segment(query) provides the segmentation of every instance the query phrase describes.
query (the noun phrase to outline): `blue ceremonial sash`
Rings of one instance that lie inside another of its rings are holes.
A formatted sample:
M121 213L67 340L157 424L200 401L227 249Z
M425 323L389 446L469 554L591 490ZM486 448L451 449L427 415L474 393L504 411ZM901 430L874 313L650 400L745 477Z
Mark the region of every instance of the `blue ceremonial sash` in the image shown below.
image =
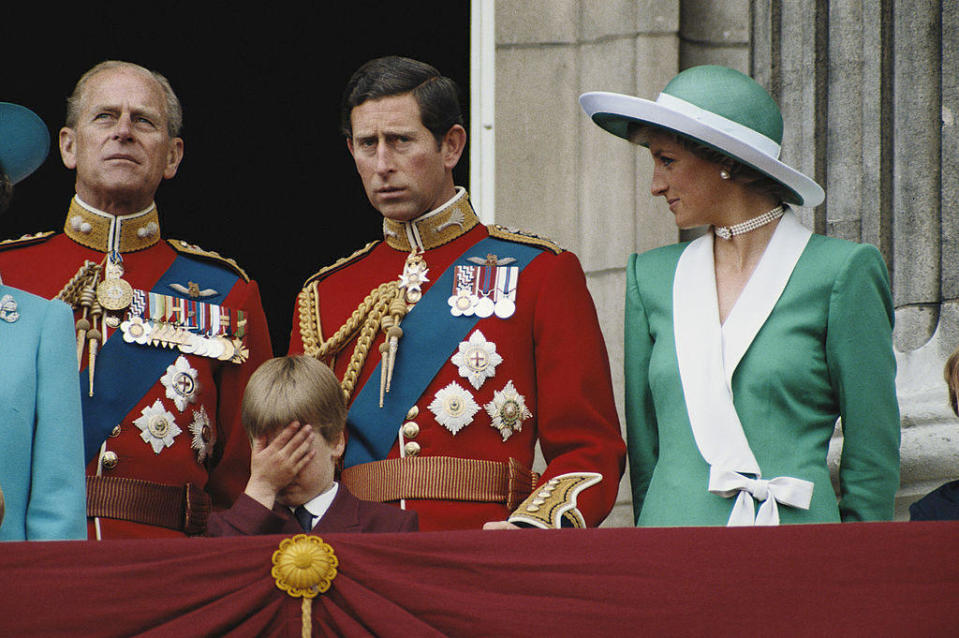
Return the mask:
M344 467L385 459L397 437L398 429L408 411L417 401L443 365L480 319L475 316L452 317L448 300L452 293L455 266L474 256L485 260L488 254L516 259L509 265L519 267L520 271L542 252L542 248L511 242L489 237L471 247L452 263L402 321L403 333L395 360L391 391L385 395L383 408L379 407L379 363L352 403L348 415L349 438L344 458Z
M99 351L96 360L94 397L88 396L89 379L86 366L80 372L86 462L95 458L103 441L163 375L180 353L177 349L125 343L121 330L115 330ZM237 275L216 265L178 255L168 269L153 286L152 291L172 296L169 284L190 281L203 282L203 286L222 292L203 301L212 304L221 304L238 279Z

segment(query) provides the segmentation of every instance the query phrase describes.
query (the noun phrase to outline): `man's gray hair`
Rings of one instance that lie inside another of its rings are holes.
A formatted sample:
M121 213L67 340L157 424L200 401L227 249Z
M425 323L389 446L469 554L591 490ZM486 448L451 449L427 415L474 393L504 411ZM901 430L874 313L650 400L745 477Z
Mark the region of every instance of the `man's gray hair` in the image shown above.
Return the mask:
M169 81L161 74L134 63L116 60L107 60L96 65L81 76L76 85L71 96L67 99L66 126L70 128L76 128L82 108L83 101L87 83L94 76L102 72L117 69L128 69L146 75L158 83L161 88L165 98L165 112L168 133L171 138L179 137L183 122L182 106Z

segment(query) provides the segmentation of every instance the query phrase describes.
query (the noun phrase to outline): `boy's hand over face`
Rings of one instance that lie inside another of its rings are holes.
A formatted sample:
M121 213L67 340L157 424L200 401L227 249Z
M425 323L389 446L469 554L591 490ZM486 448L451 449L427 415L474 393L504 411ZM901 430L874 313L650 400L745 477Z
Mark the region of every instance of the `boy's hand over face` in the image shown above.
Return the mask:
M244 493L271 510L278 492L291 483L302 469L315 456L314 441L315 436L309 423L301 426L298 422L293 422L281 431L267 444L266 436L256 439L252 442L251 456L251 475Z

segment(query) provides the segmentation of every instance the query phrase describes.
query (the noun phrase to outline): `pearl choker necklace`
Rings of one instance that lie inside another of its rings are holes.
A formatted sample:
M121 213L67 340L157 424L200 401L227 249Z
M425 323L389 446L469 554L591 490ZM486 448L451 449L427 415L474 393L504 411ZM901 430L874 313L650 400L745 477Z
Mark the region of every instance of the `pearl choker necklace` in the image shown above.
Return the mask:
M784 210L782 206L777 207L758 216L732 226L716 226L713 228L715 235L723 239L728 240L733 236L745 234L769 223L779 218L784 214Z

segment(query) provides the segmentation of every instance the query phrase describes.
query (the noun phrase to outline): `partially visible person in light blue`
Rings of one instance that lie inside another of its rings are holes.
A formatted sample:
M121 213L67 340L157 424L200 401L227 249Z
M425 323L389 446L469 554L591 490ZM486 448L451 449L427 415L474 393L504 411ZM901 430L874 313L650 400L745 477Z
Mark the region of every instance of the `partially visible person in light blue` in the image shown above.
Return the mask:
M86 508L81 406L72 312L62 301L51 301L3 284L0 272L0 491L0 540L86 540ZM50 145L49 133L41 119L30 110L15 104L0 102L0 214L4 211L12 198L13 186L36 170L46 158Z

